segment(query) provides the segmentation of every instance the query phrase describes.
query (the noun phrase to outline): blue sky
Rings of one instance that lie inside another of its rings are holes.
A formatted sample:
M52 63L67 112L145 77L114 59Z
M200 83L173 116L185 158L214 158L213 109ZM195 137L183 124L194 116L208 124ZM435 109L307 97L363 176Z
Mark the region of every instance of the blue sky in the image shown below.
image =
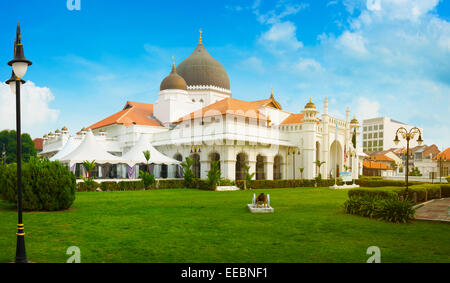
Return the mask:
M68 11L66 0L38 1L2 1L0 13L0 56L4 64L0 64L0 74L6 81L12 70L5 64L12 58L15 24L20 20L26 56L34 63L25 77L28 82L24 94L24 130L37 137L66 125L70 130L75 131L92 124L121 109L127 100L152 103L156 100L160 82L170 71L172 54L178 63L192 52L198 42L199 28L203 30L204 43L210 53L224 65L230 77L233 97L238 99L255 100L269 97L271 84L274 88L275 96L286 110L299 113L310 96L322 110L323 98L328 97L332 114L344 118L346 106L361 119L384 115L425 129L424 138L427 144L436 143L440 148L450 146L450 0L377 0L279 1L260 0L206 1L81 0L81 10ZM8 87L2 84L0 88L0 128L14 128L14 100L8 92Z

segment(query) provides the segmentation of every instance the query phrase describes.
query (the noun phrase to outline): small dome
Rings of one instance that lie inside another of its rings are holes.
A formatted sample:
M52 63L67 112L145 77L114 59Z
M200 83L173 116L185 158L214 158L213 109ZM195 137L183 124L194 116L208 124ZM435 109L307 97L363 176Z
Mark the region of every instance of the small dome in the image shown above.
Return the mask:
M65 125L62 129L62 131L68 131L68 129Z
M356 118L355 116L351 121L351 124L358 125L359 123L359 122Z
M312 103L311 98L310 98L309 102L305 105L305 109L312 108L312 109L316 109L316 107L314 103Z
M223 89L230 90L230 81L227 72L220 62L213 58L208 52L202 43L200 38L200 41L196 48L190 56L178 65L177 69L177 73L184 78L188 86L209 86L218 87Z
M61 133L62 132L58 129L54 132L57 134Z
M187 90L187 86L186 82L181 76L177 74L175 67L175 63L173 63L172 70L170 74L165 78L163 80L161 83L160 88L161 91L164 90L172 89Z

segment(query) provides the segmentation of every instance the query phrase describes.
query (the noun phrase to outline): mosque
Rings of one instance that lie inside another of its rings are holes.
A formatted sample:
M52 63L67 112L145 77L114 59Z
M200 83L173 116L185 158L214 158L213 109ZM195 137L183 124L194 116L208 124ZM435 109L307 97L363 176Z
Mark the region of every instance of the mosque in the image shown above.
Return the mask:
M70 153L77 150L90 134L96 138L90 141L92 154L104 151L111 157L103 162L108 169L104 169L103 178L135 178L128 173L134 164L129 165L127 171L119 163L130 164L127 160L119 161L138 144L145 144L155 149L169 160L184 161L187 156L194 160L193 170L196 178L206 178L211 161L219 161L222 177L231 180L243 179L245 175L245 165L250 166L250 173L255 172L255 179L313 179L320 173L323 178L332 178L344 171L351 172L355 180L362 171L362 153L358 141L354 149L352 141L355 135L359 142L360 126L356 118L350 119L350 109L346 110L345 121L329 115L327 98L323 102L323 113L319 113L312 99L305 101L305 107L297 113L286 112L275 98L272 90L268 98L256 101L246 101L233 98L230 88L230 80L224 66L211 56L203 44L201 34L199 43L191 55L177 66L173 63L171 71L161 82L157 101L151 104L127 101L122 110L86 128L73 135L65 128L44 136L43 150L41 155L58 160L69 162L74 171L81 161L71 160ZM179 165L151 161L154 164L152 170L157 178L180 178ZM320 168L314 164L317 160L325 163ZM139 142L145 136L145 142Z

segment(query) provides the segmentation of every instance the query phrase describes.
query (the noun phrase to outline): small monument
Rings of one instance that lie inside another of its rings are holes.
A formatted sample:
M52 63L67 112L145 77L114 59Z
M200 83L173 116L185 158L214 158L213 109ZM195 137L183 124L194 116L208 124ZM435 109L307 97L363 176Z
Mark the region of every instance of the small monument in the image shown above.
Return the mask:
M249 211L252 213L273 213L274 209L270 206L270 195L266 195L263 193L259 194L261 195L256 196L256 194L253 194L252 204L248 204Z

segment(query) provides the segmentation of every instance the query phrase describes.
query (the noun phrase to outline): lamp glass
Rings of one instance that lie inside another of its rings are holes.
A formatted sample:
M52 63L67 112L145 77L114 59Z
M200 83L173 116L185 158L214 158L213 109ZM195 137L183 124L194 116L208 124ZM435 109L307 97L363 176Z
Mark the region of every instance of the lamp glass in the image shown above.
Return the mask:
M25 75L27 71L28 65L28 63L24 62L16 62L12 64L13 70L15 75L19 78L23 78Z
M399 143L399 141L398 136L394 141L395 145L398 145Z
M14 94L15 96L16 92L16 81L11 81L10 80L9 85L11 89L12 94Z

